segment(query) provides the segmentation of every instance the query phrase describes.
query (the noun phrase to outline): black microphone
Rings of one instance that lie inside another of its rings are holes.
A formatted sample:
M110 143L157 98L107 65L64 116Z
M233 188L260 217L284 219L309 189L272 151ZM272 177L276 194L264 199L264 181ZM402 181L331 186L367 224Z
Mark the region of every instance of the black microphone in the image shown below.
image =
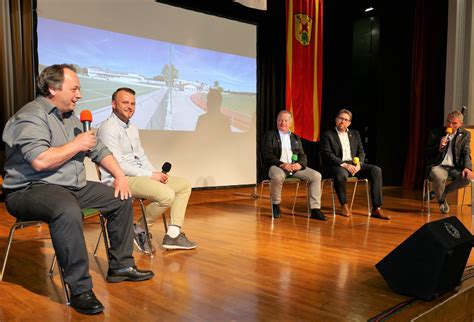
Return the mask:
M162 167L162 173L166 174L170 171L172 166L169 162L165 162Z
M466 106L462 106L461 110L461 114L464 115L467 110L467 107Z
M83 124L84 133L90 130L91 129L92 115L90 111L88 110L82 110L80 114L80 120Z

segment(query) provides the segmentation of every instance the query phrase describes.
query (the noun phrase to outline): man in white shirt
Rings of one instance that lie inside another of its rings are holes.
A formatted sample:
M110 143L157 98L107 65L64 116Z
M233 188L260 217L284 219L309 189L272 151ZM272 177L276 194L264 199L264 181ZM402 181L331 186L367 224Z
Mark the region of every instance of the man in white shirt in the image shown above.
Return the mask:
M293 119L291 113L285 110L279 112L277 119L277 130L270 131L265 134L263 142L263 159L268 171L268 175L271 181L270 184L272 207L272 213L274 218L279 218L281 213L279 205L281 200L281 192L284 180L289 175L309 182L309 202L311 210L311 218L318 220L327 220L326 216L321 212L321 174L307 166L307 158L304 152L300 138L295 134L290 131Z
M141 144L137 127L130 122L135 110L135 93L132 89L123 87L116 90L112 96L112 113L109 118L100 125L97 135L106 146L111 150L124 172L133 196L151 201L146 210L146 218L150 227L160 215L170 207L171 223L164 237L162 246L167 249L195 249L197 244L187 239L186 235L181 231L189 198L191 193L191 187L187 180L157 171L149 161ZM147 246L144 230L137 224L136 229L135 243L140 250L146 253L153 252ZM113 178L105 169L101 168L102 182L111 185Z

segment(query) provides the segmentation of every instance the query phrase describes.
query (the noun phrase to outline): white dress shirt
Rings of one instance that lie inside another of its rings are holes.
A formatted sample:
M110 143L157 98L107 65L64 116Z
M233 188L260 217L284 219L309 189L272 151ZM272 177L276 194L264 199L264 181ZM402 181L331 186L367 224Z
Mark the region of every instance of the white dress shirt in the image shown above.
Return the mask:
M290 141L291 132L284 133L280 131L279 132L279 133L282 145L282 153L280 159L281 162L288 163L292 163L292 159L293 153L291 147L291 139Z
M112 152L126 176L146 176L151 177L156 170L145 155L144 150L141 144L137 127L130 122L126 124L113 113L106 121L102 122L97 131L97 136L108 148ZM114 180L111 174L101 168L102 182L110 185Z
M341 132L336 128L339 138L341 142L342 150L342 158L343 162L352 162L352 157L349 139L348 134L348 129L345 131Z
M442 166L448 166L453 167L454 165L453 152L452 154L453 149L451 145L453 140L456 133L453 133L448 136L448 143L447 148L446 146L447 152L443 160L441 163Z

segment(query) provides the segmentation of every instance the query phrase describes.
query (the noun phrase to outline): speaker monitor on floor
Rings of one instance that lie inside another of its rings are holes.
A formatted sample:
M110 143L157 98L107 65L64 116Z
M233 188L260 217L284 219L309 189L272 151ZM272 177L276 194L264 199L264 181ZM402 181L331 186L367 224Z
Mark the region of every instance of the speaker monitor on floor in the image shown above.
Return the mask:
M449 217L425 224L378 263L376 267L383 277L394 291L404 295L429 301L455 288L459 284L472 248L474 244L474 237L456 217Z

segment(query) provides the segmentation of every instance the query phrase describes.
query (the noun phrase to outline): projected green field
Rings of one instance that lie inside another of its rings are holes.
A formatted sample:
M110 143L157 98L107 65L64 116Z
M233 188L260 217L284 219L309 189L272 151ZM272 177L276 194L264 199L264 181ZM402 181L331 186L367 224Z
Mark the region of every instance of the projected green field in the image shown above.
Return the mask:
M79 113L83 109L95 110L111 105L111 96L116 89L122 87L129 87L136 91L138 97L139 96L157 90L157 88L155 88L133 84L107 80L94 79L85 77L80 77L82 98L78 103L76 112Z

